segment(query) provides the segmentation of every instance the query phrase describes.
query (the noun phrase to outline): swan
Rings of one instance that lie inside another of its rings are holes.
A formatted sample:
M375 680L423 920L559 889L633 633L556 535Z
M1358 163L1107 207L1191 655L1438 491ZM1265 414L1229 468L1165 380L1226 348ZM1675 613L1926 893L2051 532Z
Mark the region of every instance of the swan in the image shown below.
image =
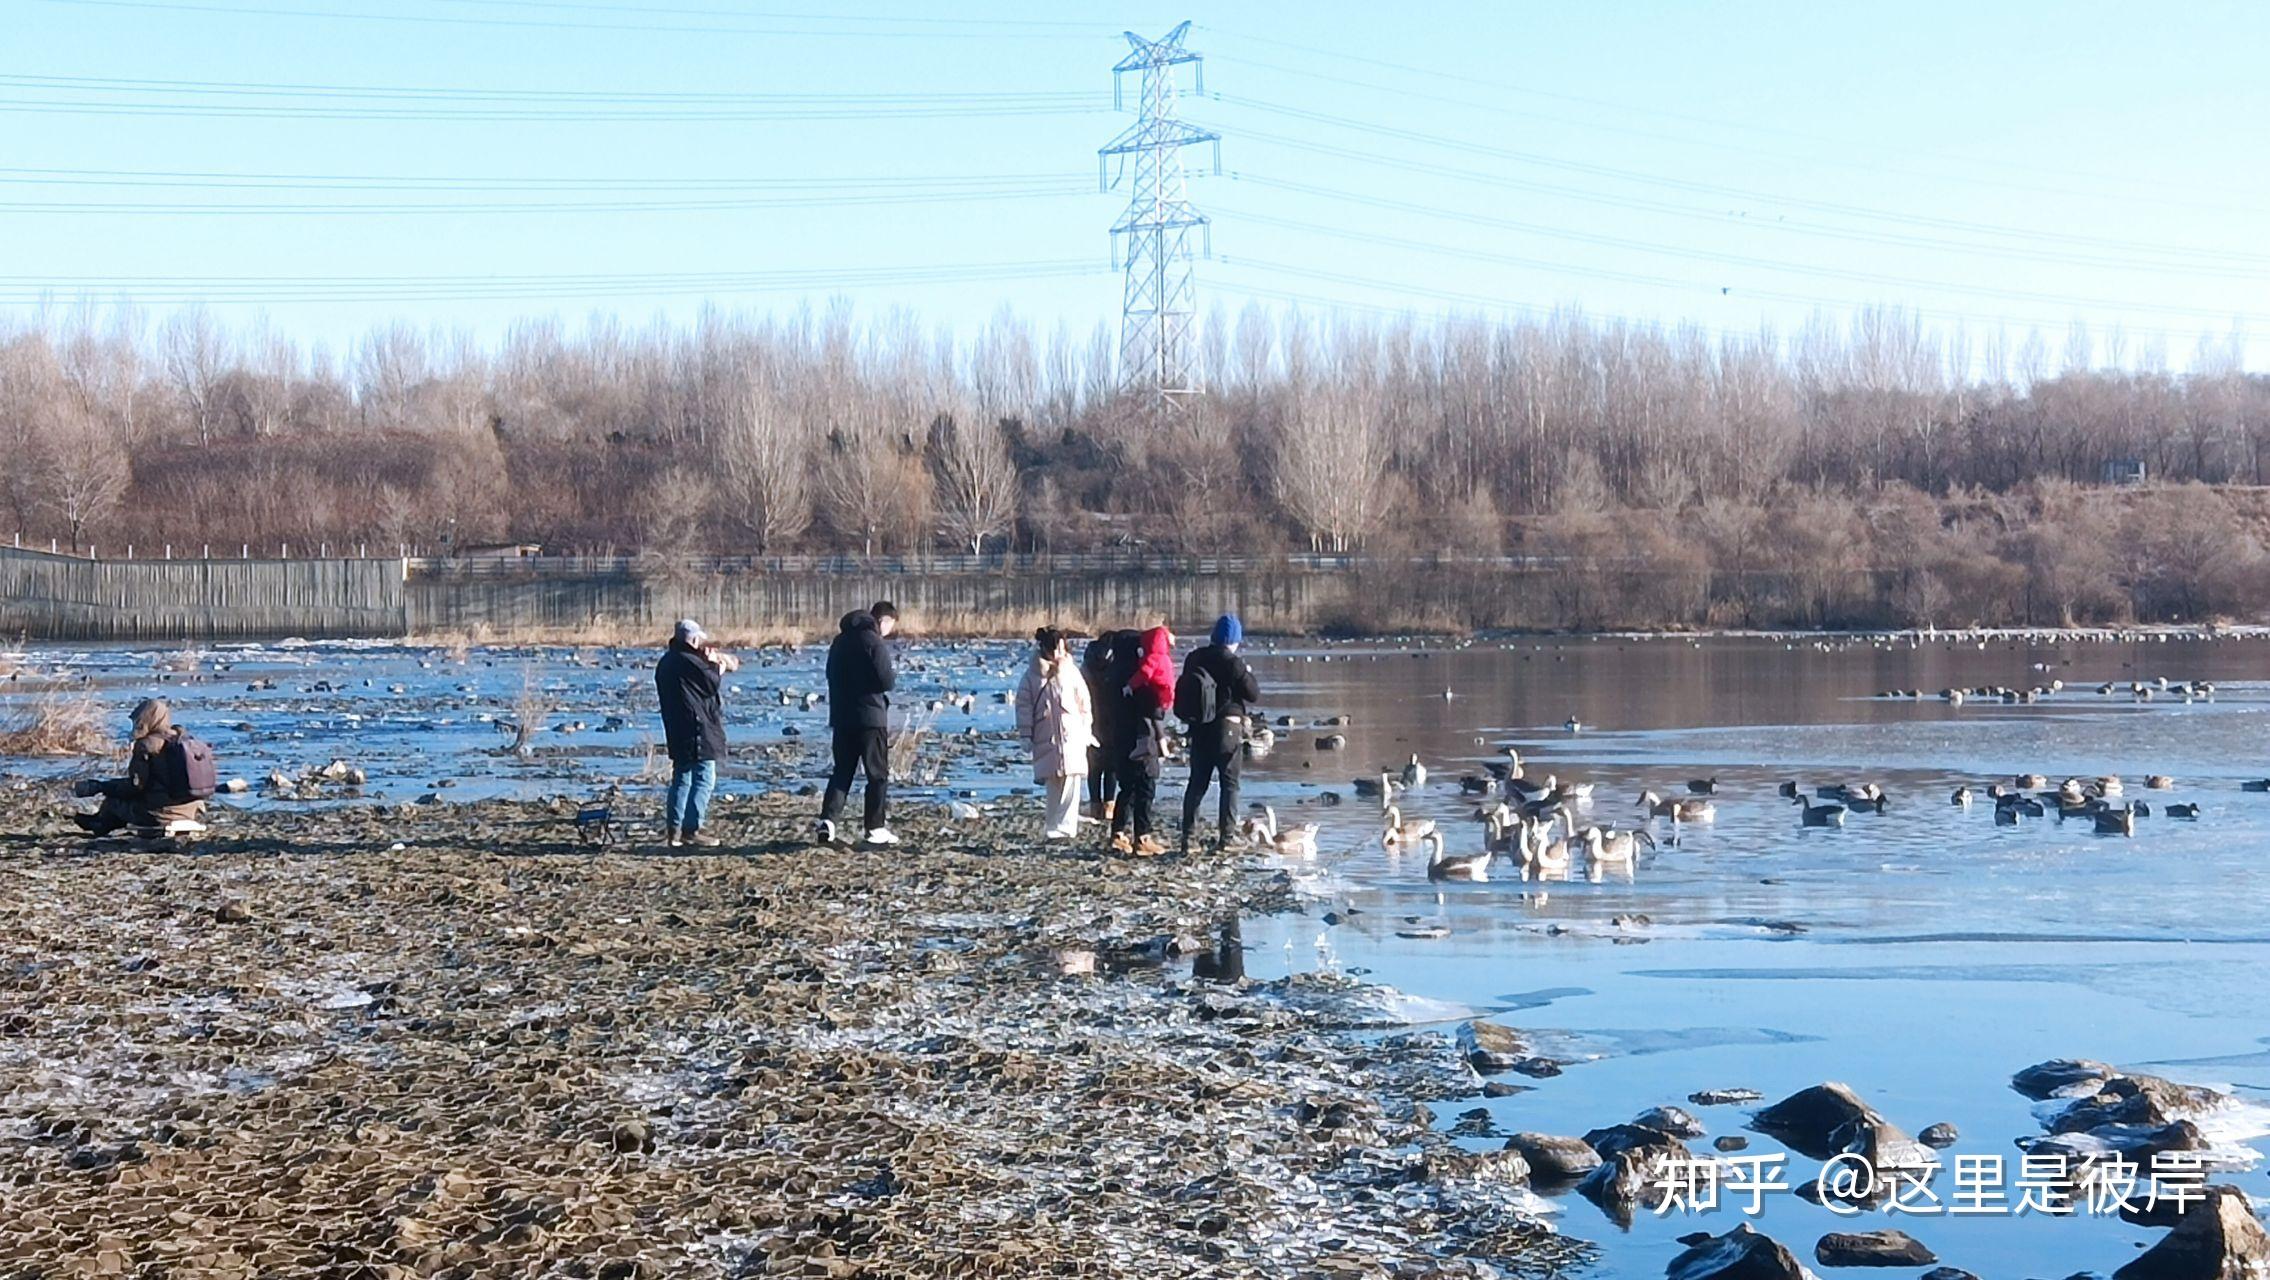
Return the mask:
M1392 849L1415 847L1437 832L1437 824L1433 819L1417 818L1405 821L1398 806L1390 804L1385 810L1382 842L1385 847Z

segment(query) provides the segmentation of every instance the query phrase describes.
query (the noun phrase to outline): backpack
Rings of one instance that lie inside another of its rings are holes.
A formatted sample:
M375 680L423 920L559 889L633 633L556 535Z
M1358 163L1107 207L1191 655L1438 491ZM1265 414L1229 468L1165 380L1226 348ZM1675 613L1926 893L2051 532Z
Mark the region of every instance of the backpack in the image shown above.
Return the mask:
M174 803L209 800L218 790L217 766L209 745L183 731L171 736L156 758L153 777L156 787Z
M1191 726L1212 723L1220 717L1218 685L1213 675L1202 667L1193 665L1185 668L1175 685L1173 710L1176 716Z

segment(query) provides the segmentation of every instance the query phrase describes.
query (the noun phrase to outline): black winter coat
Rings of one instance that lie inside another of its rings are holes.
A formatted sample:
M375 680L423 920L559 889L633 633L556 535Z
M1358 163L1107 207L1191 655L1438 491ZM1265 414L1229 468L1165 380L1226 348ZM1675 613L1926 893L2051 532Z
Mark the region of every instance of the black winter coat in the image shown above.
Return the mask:
M658 663L655 674L669 757L677 764L724 760L727 750L723 724L719 668L695 650L674 639Z
M838 637L832 642L826 663L831 727L838 729L888 729L889 692L895 687L895 672L889 645L881 634L876 619L864 609L843 616Z
M1247 717L1251 705L1261 699L1258 683L1250 667L1241 656L1225 646L1210 644L1193 651L1185 661L1184 671L1204 670L1215 680L1218 720L1191 728L1194 746L1217 754L1242 747L1242 742L1231 742L1226 719L1231 716Z

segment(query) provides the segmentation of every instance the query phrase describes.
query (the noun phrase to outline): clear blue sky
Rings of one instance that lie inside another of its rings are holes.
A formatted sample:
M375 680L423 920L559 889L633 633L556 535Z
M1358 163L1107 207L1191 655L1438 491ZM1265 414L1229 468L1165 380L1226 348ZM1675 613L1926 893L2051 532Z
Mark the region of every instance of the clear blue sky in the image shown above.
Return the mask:
M1263 300L1437 313L1579 306L1595 314L1792 331L1815 307L1897 302L1973 329L2041 327L2055 364L2077 317L2101 340L2120 328L2132 362L2156 339L2181 368L2203 335L2248 330L2253 367L2270 367L2270 80L2270 5L2074 3L1265 3L1105 6L976 0L954 6L660 0L19 0L5 7L0 296L21 309L42 292L168 300L197 295L335 345L386 317L465 328L488 339L519 315L689 315L703 302L771 310L843 292L871 312L904 305L933 322L972 327L1000 305L1083 332L1119 308L1105 234L1120 197L1097 193L1095 149L1127 121L1111 110L1109 72L1129 27L1154 35L1189 17L1208 93L1186 92L1189 117L1221 130L1223 174L1194 180L1218 258L1198 268L1204 305Z

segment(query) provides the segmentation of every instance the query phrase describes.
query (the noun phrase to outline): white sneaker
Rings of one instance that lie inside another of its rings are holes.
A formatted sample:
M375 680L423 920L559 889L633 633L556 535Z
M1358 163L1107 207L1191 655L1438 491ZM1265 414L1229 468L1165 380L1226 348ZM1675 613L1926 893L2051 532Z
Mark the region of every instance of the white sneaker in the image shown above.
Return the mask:
M834 844L837 840L837 832L836 825L832 820L820 819L816 826L816 842L822 844Z
M865 844L872 846L886 846L899 844L900 840L886 828L879 827L867 831L865 837Z

